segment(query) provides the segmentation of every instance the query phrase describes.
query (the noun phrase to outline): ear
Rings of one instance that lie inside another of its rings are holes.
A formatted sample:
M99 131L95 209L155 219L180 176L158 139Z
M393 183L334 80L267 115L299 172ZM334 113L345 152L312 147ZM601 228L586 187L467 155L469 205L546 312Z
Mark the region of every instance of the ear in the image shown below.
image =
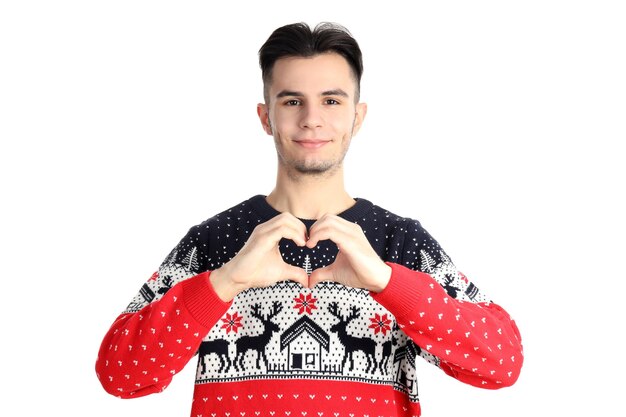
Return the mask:
M357 134L360 129L363 122L367 113L367 104L365 103L359 103L356 105L355 112L355 116L352 133L353 136Z
M269 118L268 107L267 105L262 103L258 103L257 106L257 113L261 123L264 131L269 135L273 135L273 133L271 125Z

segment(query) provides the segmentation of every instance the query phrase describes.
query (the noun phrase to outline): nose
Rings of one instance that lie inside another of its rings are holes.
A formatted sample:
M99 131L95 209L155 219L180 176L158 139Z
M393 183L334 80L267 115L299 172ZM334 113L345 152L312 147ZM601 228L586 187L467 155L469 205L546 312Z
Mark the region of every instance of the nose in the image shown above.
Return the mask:
M303 106L301 117L301 122L300 124L302 128L315 128L323 126L323 117L321 109L316 106L312 105Z

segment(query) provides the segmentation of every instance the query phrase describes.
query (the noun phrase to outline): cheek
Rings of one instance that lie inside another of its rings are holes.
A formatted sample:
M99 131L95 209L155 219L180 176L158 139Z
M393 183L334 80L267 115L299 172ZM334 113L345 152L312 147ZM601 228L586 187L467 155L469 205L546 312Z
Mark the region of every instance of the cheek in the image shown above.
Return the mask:
M349 120L345 119L344 120L338 121L337 122L332 124L332 128L337 134L346 135L350 135L352 131L353 127L353 124L354 120L352 119Z
M355 114L354 110L349 110L345 109L347 110L341 112L341 114L335 114L328 118L329 124L337 131L349 132L352 130L355 120Z
M289 118L289 115L277 114L272 120L272 126L275 131L283 132L283 134L292 131L297 128L297 124L293 116Z

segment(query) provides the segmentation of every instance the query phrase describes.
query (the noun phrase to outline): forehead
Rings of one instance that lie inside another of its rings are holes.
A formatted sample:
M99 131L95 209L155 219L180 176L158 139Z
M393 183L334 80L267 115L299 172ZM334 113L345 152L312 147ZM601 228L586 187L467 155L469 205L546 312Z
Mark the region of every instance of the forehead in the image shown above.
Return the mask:
M283 90L301 91L307 93L316 94L323 91L341 88L353 97L355 86L355 80L350 66L344 57L336 53L327 53L309 57L288 57L277 60L272 70L272 82L270 88L270 95L274 95Z

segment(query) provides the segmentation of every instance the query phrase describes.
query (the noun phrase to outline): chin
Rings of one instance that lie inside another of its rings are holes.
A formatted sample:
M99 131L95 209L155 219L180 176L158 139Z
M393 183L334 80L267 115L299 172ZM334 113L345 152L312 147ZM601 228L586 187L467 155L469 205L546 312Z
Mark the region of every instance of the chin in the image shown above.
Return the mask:
M316 168L318 167L310 168L306 168L296 167L296 170L299 174L316 176L317 175L321 175L329 171L331 169L329 168Z
M295 164L293 167L298 173L308 175L319 175L335 171L337 169L338 165L333 162L320 162L313 164L309 164L303 163Z

